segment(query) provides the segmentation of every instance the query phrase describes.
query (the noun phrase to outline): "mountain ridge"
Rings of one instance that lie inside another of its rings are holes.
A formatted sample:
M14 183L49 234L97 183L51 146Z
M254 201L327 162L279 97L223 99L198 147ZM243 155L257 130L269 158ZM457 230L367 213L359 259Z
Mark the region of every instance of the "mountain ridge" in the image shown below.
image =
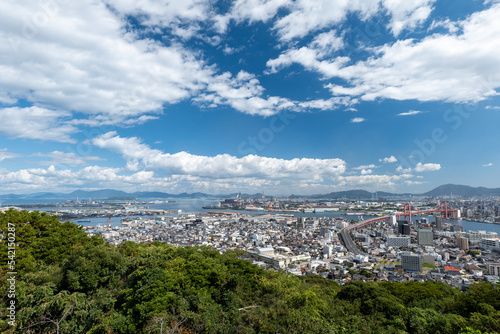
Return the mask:
M332 199L348 198L351 199L360 199L410 197L438 197L447 196L470 197L495 196L500 196L500 188L473 187L464 185L450 184L446 184L437 187L427 192L421 194L401 193L394 193L379 191L374 193L360 189L333 192L325 194L303 195L290 195L289 198ZM79 189L69 193L41 192L29 194L12 194L0 195L0 200L9 199L60 199L64 198L71 199L85 199L89 197L92 199L107 199L113 197L155 198L159 199L166 198L233 198L239 195L237 193L225 194L208 194L199 192L175 194L155 191L151 192L146 191L129 193L124 191L111 189L104 189L88 191ZM263 193L249 194L241 194L241 198L255 198L262 197Z

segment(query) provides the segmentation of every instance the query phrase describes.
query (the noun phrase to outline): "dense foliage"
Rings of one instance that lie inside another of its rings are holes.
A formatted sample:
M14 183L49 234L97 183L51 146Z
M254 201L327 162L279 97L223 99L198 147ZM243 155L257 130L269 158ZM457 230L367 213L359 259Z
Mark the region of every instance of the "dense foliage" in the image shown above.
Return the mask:
M16 260L17 275L16 280L16 327L10 327L5 312L8 303L7 284L0 284L2 298L0 328L1 333L57 333L84 333L179 333L487 333L500 331L500 289L486 283L472 286L466 294L441 283L368 283L354 282L341 286L317 276L296 277L282 272L268 271L239 258L237 252L228 252L222 255L218 251L205 247L176 247L161 243L139 244L128 242L118 247L108 246L100 237L89 238L80 226L69 223L60 223L56 217L37 212L16 212L12 210L0 215L0 228L5 238L0 244L0 280L7 280L7 245L5 239L8 221L15 224L17 241Z

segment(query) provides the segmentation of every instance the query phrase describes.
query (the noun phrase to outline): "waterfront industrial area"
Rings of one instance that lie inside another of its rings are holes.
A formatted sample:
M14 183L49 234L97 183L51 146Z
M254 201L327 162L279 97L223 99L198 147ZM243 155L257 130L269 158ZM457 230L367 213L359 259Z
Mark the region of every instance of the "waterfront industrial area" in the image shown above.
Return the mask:
M239 196L203 206L204 201L196 201L200 208L189 213L177 208L174 201L110 201L77 200L43 205L39 209L58 215L61 221L71 220L80 225L91 235L99 234L110 244L117 245L127 241L138 242L162 242L182 246L210 246L222 252L232 249L243 250L245 258L271 270L283 270L296 275L318 275L344 283L352 280L375 281L438 281L462 288L479 281L499 282L500 262L498 230L500 219L500 202L495 199L466 199L442 201L436 200L405 201L335 200L308 201L271 198L243 199ZM472 220L483 226L484 230L465 230L460 223ZM36 204L30 204L30 209L36 209ZM102 223L94 224L98 219Z

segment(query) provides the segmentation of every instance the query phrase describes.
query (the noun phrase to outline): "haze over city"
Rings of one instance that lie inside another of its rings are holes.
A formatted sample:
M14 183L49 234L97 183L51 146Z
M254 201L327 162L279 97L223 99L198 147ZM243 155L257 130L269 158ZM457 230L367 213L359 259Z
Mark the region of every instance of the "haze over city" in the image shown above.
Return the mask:
M423 1L399 2L384 0L364 1L254 0L222 1L91 1L71 2L56 0L46 3L27 1L3 2L0 19L0 193L64 192L110 188L125 191L202 192L210 194L226 194L238 192L276 194L314 194L353 189L402 193L423 193L446 183L500 188L498 144L500 68L500 3L496 1Z

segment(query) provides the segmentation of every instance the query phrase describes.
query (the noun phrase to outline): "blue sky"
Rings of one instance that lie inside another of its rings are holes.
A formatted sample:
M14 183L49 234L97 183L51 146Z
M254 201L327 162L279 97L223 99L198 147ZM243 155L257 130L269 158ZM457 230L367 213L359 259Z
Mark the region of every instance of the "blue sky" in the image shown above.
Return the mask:
M500 1L378 0L356 1L326 0L247 0L225 1L190 0L121 0L20 2L2 2L0 14L0 193L69 192L78 189L114 188L127 191L202 192L217 194L237 192L262 192L279 195L324 193L349 189L420 193L446 183L498 187L500 103L500 40Z

